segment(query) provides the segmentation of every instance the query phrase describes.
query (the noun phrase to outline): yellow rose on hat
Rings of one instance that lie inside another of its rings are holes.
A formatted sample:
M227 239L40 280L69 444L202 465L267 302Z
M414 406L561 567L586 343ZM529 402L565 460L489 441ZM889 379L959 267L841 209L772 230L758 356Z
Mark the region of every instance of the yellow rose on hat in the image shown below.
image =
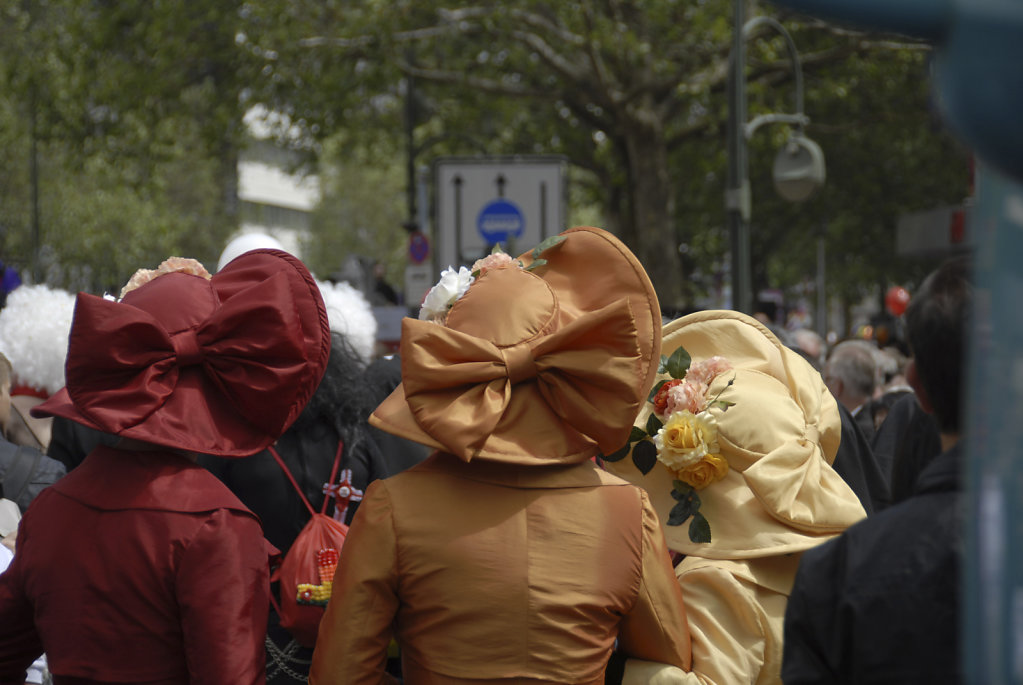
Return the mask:
M687 410L672 414L654 437L654 443L657 450L657 458L670 469L678 471L694 466L707 455L719 452L717 441L717 430L716 421L712 415L706 412L695 414Z
M708 454L701 460L677 473L678 479L697 489L701 489L723 478L727 475L729 467L727 460L720 454Z

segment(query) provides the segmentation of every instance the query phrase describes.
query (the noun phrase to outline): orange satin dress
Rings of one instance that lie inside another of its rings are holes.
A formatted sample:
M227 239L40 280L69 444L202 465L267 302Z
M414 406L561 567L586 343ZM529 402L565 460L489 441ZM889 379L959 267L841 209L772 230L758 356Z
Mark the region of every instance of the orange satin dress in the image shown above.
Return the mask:
M408 685L441 685L499 681L504 685L544 683L602 684L607 661L616 643L625 654L689 668L691 656L684 607L662 532L645 492L587 462L566 466L525 466L476 460L466 463L440 452L413 469L371 485L350 530L334 581L333 592L321 625L310 677L313 685L383 683L386 650L393 636L400 645L404 680Z

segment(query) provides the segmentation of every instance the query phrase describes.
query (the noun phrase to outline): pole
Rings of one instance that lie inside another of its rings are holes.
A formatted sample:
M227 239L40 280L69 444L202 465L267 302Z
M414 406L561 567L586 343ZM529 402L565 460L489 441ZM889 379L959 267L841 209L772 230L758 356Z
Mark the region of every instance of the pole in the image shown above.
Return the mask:
M745 24L745 0L734 0L733 44L729 60L728 93L729 113L727 125L728 151L728 167L726 199L731 251L732 308L748 314L753 314L751 275L749 220L751 212L751 198L748 174L748 159L744 128L746 120L745 63L745 38L743 28Z
M40 217L39 184L38 143L37 116L37 98L34 83L30 92L30 136L31 140L30 155L30 176L32 211L32 255L31 268L33 283L38 284L42 282L40 251Z
M415 122L414 79L410 74L406 77L405 118L405 127L407 151L406 169L407 197L407 204L408 218L405 228L411 232L417 229L416 192L417 194L415 167L416 153L414 137Z
M827 340L827 304L825 287L826 249L826 225L822 223L817 240L816 306L816 330L823 340Z

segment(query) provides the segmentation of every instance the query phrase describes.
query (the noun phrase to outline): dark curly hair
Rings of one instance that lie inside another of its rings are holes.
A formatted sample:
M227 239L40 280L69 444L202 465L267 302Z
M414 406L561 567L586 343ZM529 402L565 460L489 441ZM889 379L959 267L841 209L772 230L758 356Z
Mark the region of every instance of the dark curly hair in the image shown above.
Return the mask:
M348 448L354 449L363 437L364 428L369 415L375 406L374 396L367 386L364 378L365 364L345 337L337 333L332 333L331 348L323 378L304 410L296 420L290 430L300 431L314 424L327 424L333 426Z

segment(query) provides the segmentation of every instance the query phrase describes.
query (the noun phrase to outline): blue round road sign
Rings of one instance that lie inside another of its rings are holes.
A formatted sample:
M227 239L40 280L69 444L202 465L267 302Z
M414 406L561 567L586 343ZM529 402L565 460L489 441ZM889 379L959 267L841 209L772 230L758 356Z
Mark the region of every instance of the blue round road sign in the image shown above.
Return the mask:
M525 220L522 211L513 203L507 200L499 198L490 202L480 211L476 222L479 233L491 244L506 243L509 238L519 238L525 231Z

